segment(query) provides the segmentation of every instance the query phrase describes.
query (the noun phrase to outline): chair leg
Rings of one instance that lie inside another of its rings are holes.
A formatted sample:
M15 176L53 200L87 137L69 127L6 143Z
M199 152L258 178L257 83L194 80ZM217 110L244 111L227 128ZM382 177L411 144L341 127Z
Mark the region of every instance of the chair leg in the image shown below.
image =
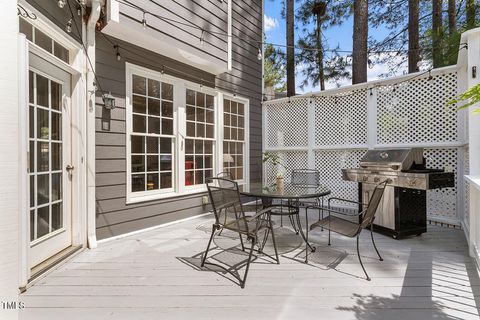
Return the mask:
M373 245L378 256L380 261L383 261L383 259L380 254L376 246L373 235L373 224L371 224L370 229L371 237Z
M357 252L358 258L360 262L362 268L366 276L366 280L369 281L371 280L366 271L362 261L361 258L359 248L359 238L360 234L358 234L357 237Z
M280 264L278 254L275 238L274 232L273 230L273 226L271 220L270 216L269 219L269 229L267 229L267 235L270 231L272 235L272 240L274 248L277 264Z
M212 232L208 243L207 248L202 259L201 266L202 267L204 267L205 262L210 246L213 239L216 227L214 224L212 227Z
M328 244L330 247L331 243L331 232L329 228L328 233Z
M306 215L305 219L306 221L306 246L305 255L306 253L305 259L305 263L308 263L308 243L309 233L308 216L308 206L305 210Z
M255 238L252 238L251 241L252 242L247 263L245 272L243 280L241 282L241 288L243 289L245 286L246 281L249 269L250 263L251 263L251 259L252 257L255 244Z
M239 236L241 244L242 250L243 251L245 251L244 243L243 240L242 235L239 231Z

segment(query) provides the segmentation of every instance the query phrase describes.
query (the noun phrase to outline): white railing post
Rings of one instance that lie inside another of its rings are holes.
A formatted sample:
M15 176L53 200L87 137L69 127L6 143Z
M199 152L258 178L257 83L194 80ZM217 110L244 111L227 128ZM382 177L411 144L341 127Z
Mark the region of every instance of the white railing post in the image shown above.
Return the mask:
M367 97L367 144L369 149L373 149L377 142L377 99L378 93L377 88L373 87L366 91Z
M315 144L316 131L315 120L315 112L316 106L315 99L312 95L312 97L308 98L308 149L307 153L308 169L315 169L315 150L314 152Z

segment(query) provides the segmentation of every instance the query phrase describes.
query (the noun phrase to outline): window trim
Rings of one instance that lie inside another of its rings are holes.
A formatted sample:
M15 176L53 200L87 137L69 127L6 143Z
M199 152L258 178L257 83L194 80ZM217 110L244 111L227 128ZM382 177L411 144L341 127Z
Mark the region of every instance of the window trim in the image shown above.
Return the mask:
M223 153L224 131L223 132L224 124L223 119L224 109L223 100L225 99L237 102L244 104L244 143L243 176L243 180L236 180L237 184L243 186L245 191L248 191L250 187L250 145L250 103L249 99L242 97L229 93L223 92L221 102L221 127L222 129L220 134L221 148L219 158L221 170L220 172L224 172L223 161Z

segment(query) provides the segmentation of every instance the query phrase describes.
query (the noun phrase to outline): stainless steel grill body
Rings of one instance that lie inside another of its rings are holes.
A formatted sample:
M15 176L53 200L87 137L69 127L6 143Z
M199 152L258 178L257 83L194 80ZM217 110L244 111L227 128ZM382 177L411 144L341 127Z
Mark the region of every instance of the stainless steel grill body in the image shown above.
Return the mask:
M358 168L342 169L343 180L359 182L359 198L364 204L368 203L372 191L375 185L387 179L388 184L381 203L377 212L374 226L376 230L392 235L397 238L402 236L426 232L426 190L448 187L454 187L454 174L437 169L426 169L423 157L423 149L419 148L411 149L369 150L362 159Z

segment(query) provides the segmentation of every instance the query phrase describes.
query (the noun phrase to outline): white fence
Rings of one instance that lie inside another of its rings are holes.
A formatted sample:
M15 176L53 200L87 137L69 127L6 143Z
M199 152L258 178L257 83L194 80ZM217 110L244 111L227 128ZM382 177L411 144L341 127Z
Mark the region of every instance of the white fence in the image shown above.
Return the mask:
M457 66L433 70L430 74L412 74L400 77L290 98L268 101L264 103L264 151L279 154L286 169L280 167L288 181L290 170L296 168L318 169L321 173L322 183L332 189L332 195L356 199L358 195L357 184L353 182L343 181L341 175L341 168L356 167L367 149L376 148L393 148L420 147L424 148L428 166L435 168L452 167L455 173L456 188L450 188L428 191L428 219L458 225L463 221L468 221L468 206L465 200L466 185L463 175L468 173L468 150L466 142L466 112L457 112L456 107L446 103L457 95ZM264 169L264 181L270 183L278 173L268 165Z

